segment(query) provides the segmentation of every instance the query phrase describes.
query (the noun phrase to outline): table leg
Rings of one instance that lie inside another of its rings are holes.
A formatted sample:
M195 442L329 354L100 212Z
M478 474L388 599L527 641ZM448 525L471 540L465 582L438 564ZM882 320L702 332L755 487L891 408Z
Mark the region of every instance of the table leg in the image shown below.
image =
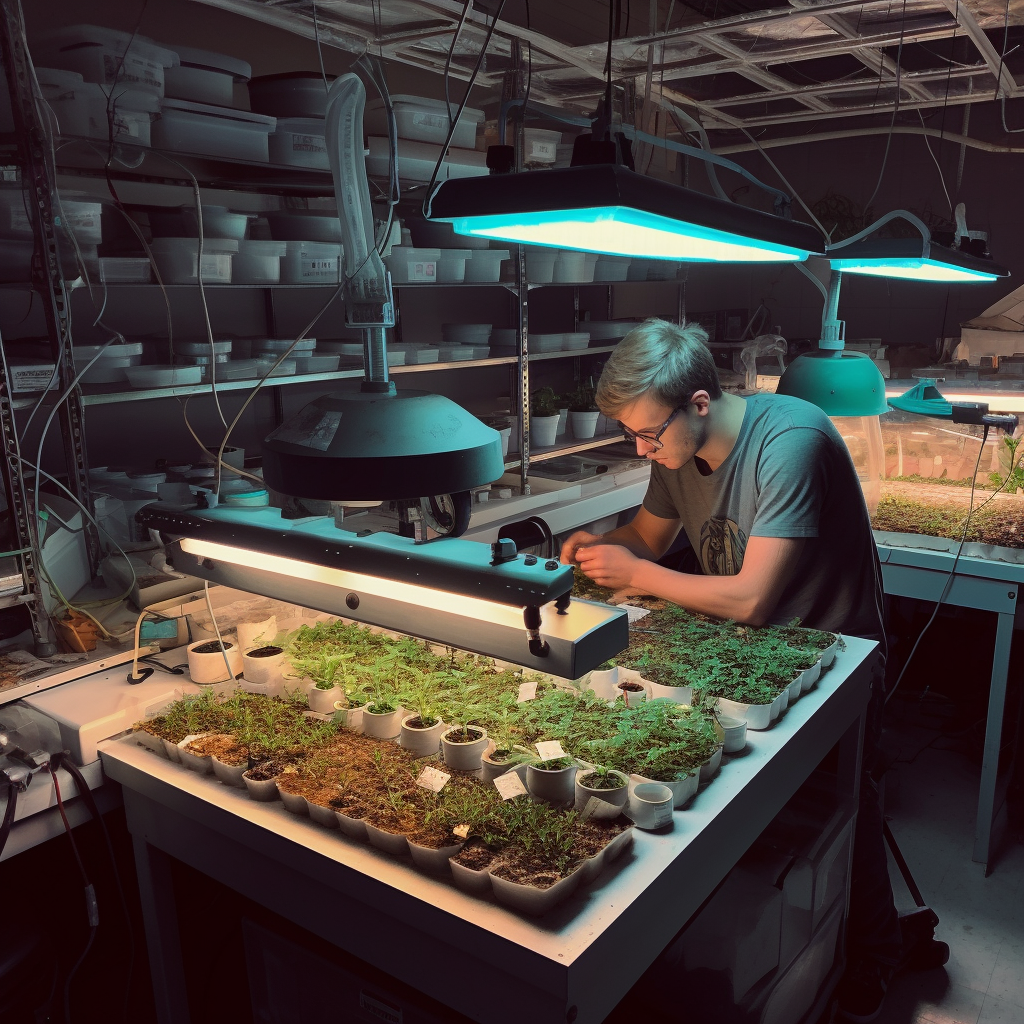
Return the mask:
M997 615L997 627L994 650L983 759L973 855L973 861L985 865L986 876L990 873L992 832L995 813L995 803L1004 711L1014 618L1014 613L1002 612Z
M147 943L158 1024L189 1024L189 1013L169 856L136 835L133 839L137 872Z

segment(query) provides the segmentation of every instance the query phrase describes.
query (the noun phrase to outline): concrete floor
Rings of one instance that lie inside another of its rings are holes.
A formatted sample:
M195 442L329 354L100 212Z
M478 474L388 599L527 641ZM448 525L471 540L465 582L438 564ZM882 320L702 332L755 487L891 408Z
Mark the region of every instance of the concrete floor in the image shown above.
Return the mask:
M896 761L886 778L885 814L925 899L941 919L935 936L951 945L950 961L943 969L900 976L893 981L878 1024L1024 1024L1024 847L1019 838L1004 840L991 876L985 878L982 866L971 862L979 773L977 765L960 751L927 745L935 735L902 726L886 743ZM897 905L902 911L914 905L894 865L890 865Z

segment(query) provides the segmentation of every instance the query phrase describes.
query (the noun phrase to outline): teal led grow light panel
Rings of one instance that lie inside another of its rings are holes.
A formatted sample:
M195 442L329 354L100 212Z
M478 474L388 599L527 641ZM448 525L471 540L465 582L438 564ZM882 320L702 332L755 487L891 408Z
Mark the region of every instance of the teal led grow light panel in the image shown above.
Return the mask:
M935 283L986 283L998 280L1000 275L930 259L916 258L880 258L844 259L830 254L829 258L833 268L844 273L857 274Z
M724 231L625 206L610 206L523 213L491 214L458 218L436 218L450 220L457 234L482 236L510 242L654 259L666 259L696 262L800 262L810 255L809 251Z

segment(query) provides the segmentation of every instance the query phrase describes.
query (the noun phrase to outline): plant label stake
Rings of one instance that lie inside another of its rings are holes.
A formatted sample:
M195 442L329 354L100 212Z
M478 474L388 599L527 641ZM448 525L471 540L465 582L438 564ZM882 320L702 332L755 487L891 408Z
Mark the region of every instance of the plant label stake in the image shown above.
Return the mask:
M517 772L513 771L509 771L499 776L493 780L494 784L504 801L528 794L527 791Z
M617 606L626 612L629 626L639 621L646 617L650 614L651 610L628 604L621 604Z
M519 685L517 703L523 703L535 699L537 695L537 681L524 682Z
M441 791L450 779L451 775L430 766L425 766L416 780L416 785L436 793Z
M335 720L333 714L327 714L311 711L303 711L303 717L319 721L328 722Z
M537 742L536 746L540 759L543 761L553 760L567 756L559 741L558 740Z
M466 824L462 824L454 827L452 830L453 835L461 839L465 840L468 838L470 830L470 825Z

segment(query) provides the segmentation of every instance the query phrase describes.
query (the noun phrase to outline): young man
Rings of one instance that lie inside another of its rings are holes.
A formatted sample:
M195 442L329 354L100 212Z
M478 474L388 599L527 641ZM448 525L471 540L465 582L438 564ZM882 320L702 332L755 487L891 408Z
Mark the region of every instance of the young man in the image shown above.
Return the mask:
M593 581L624 594L651 594L694 611L757 625L800 620L803 625L878 640L884 652L883 600L877 554L858 477L845 444L828 417L815 406L790 397L759 393L746 399L723 393L703 329L650 319L626 336L610 357L597 388L597 403L604 414L620 421L640 454L652 462L651 480L642 506L631 523L602 536L577 531L562 545L562 562L576 562ZM876 788L865 776L856 832L849 935L850 967L840 991L840 1007L848 1021L867 1022L878 1016L889 980L903 948L888 876ZM683 529L704 575L685 574L656 564ZM866 768L877 743L882 709L884 653L876 658L866 740Z

